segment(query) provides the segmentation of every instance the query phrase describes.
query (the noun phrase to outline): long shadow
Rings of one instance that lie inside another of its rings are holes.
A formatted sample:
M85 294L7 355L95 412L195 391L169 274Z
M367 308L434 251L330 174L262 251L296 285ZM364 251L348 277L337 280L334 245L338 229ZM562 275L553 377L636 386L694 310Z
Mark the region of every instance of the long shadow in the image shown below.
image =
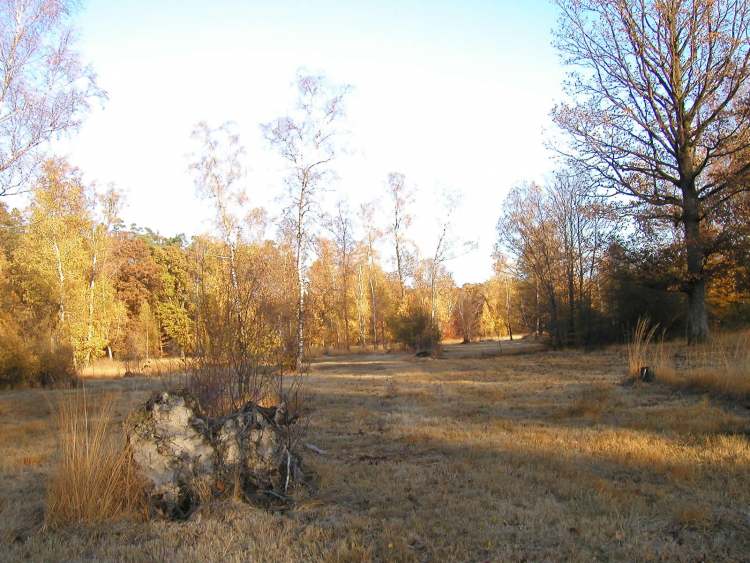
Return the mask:
M750 553L750 524L732 494L750 489L750 466L713 464L703 467L698 476L694 460L683 457L661 467L646 456L640 459L606 451L562 450L554 440L506 439L499 445L475 440L464 444L452 439L441 439L417 431L440 420L441 426L480 431L490 423L509 422L508 432L538 426L548 434L571 429L628 429L659 437L668 448L682 437L643 430L630 423L614 420L587 421L556 418L539 411L538 405L491 408L477 415L459 413L440 400L413 400L411 395L377 396L317 388L310 399L317 408L314 424L310 428L310 439L329 451L328 471L335 471L337 466L360 475L363 471L383 482L382 487L397 487L404 474L431 476L417 479L404 492L404 509L415 514L415 520L435 523L452 521L434 507L435 491L449 491L443 503L454 508L464 497L473 498L479 486L488 507L511 505L531 520L540 518L534 507L552 499L570 519L594 523L606 512L613 520L619 511L632 512L634 520L624 521L623 526L663 538L664 542L683 543L686 549L726 548L729 539L734 557ZM376 507L385 515L397 509L378 499L356 494L347 484L336 484L321 492L324 501L365 517ZM673 501L689 506L704 506L708 499L711 513L717 515L693 530L674 524L672 513L662 515L659 511ZM401 422L394 437L392 414L409 413L409 422L416 431L414 436L404 436ZM342 405L352 406L337 415L336 429L326 425L326 411L341 410ZM569 400L567 391L556 391L548 398L551 403ZM526 521L505 523L523 537ZM554 530L556 516L550 516L550 541L563 530ZM503 475L496 485L487 475L487 471ZM420 502L420 495L434 499L429 502ZM479 548L475 557L486 557ZM472 537L471 528L464 532Z

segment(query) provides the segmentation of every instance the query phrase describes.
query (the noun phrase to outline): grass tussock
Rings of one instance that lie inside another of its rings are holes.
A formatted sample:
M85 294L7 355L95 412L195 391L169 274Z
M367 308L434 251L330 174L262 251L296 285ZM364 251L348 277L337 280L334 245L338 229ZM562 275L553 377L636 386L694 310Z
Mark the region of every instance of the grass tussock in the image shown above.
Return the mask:
M636 327L631 341L628 346L628 373L631 378L637 378L641 367L650 366L657 380L673 387L741 401L750 401L750 332L716 335L707 343L690 347L677 343L669 343L660 338L657 342L654 338L658 326L650 326L647 319L641 319Z
M114 399L111 395L98 402L88 400L85 392L77 392L62 398L57 409L57 417L60 447L59 459L51 475L47 495L46 522L51 528L76 523L88 524L135 517L143 513L143 489L130 454L113 431L113 409Z
M654 338L658 329L658 324L652 326L648 318L639 318L635 328L631 339L628 343L627 349L628 355L628 375L632 378L638 377L642 367L650 367L656 370L656 364L662 364L662 357L660 353L662 349L654 345Z
M720 397L743 401L750 401L750 333L730 335L722 335L703 345L675 354L673 362L660 365L656 373L659 380L671 386L688 390L708 393Z

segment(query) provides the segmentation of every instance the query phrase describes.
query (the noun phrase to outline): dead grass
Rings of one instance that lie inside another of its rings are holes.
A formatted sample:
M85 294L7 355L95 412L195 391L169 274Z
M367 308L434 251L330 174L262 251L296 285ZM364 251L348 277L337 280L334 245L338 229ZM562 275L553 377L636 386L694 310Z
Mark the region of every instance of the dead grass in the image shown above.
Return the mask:
M91 364L80 369L78 373L79 378L86 379L100 379L119 378L132 375L137 376L158 377L185 373L185 360L177 357L166 357L146 360L131 361L111 360L104 358L95 361Z
M62 397L57 407L58 436L60 443L60 450L56 465L51 473L47 496L46 524L55 527L77 523L89 524L134 516L143 511L143 490L130 455L121 440L118 444L112 429L113 398L109 395L93 404L88 400L85 390Z
M673 387L739 401L750 401L750 332L717 334L707 343L689 347L679 342L654 341L654 336L657 331L657 326L650 327L648 321L642 319L638 323L631 342L628 346L629 378L636 378L641 367L648 366L652 369L658 381Z
M307 384L310 423L306 440L327 452L324 456L305 451L306 461L320 474L320 490L285 513L270 513L231 501L214 504L187 523L126 521L42 530L45 483L53 472L55 444L48 413L36 414L32 405L46 403L44 390L1 393L0 464L0 559L91 560L322 561L745 560L750 547L750 455L750 411L659 385L618 386L628 358L622 349L594 353L556 352L482 359L417 360L405 355L340 356L315 363ZM120 391L113 424L160 381L152 379L91 381L90 400L99 402L109 391ZM22 459L39 455L40 464L24 465ZM15 426L14 441L5 440L4 432Z
M659 328L658 324L653 326L648 318L639 318L634 329L632 337L627 346L628 358L628 373L629 377L634 378L638 377L642 368L647 367L654 369L663 364L663 346L654 346L653 342Z
M608 386L599 385L585 388L573 405L567 409L568 416L575 417L587 416L592 417L599 417L606 409L611 399L611 390Z
M721 397L742 401L750 401L750 333L718 335L710 342L698 347L672 350L673 362L663 362L657 370L657 378L668 385L693 391L709 393Z

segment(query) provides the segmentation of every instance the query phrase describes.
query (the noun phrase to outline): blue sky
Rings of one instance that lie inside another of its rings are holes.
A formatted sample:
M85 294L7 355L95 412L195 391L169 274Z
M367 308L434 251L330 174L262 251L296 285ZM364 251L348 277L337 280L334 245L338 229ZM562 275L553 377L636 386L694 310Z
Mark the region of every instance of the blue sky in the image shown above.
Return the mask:
M478 250L449 265L459 283L485 280L490 274L495 225L503 196L514 184L526 179L542 179L553 165L543 142L552 105L560 96L563 73L550 41L557 14L548 1L378 2L126 1L88 0L75 18L83 58L93 65L110 100L88 118L79 134L55 147L99 184L114 183L128 193L124 219L170 234L183 232L189 235L210 230L210 210L196 196L187 168L190 130L199 119L218 124L228 119L238 122L247 151L247 192L251 202L277 212L283 191L281 165L264 143L258 124L283 114L293 101L292 81L299 67L326 74L332 81L353 85L347 107L348 151L337 163L339 178L328 202L347 196L353 207L384 192L386 174L400 170L418 191L412 237L428 255L436 237L437 194L444 188L459 189L465 196L456 216L456 231L480 244Z

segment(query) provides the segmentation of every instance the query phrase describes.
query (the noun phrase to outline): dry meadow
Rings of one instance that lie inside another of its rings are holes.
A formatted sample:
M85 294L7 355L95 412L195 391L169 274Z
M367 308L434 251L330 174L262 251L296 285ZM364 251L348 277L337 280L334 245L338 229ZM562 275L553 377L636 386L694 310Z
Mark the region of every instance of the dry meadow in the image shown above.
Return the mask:
M747 560L750 549L750 405L657 384L621 385L627 370L627 353L618 348L590 353L528 350L518 355L508 346L498 356L471 358L454 350L444 359L420 359L401 354L334 356L315 361L306 385L310 415L307 440L325 453L305 452L305 460L321 475L318 493L300 497L292 509L274 513L231 500L205 505L187 522L129 519L100 524L53 527L45 524L46 491L58 452L53 411L61 395L72 391L22 390L0 393L0 560L382 561L615 560ZM175 382L166 377L88 379L85 384L90 402L114 394L116 421L154 390Z

